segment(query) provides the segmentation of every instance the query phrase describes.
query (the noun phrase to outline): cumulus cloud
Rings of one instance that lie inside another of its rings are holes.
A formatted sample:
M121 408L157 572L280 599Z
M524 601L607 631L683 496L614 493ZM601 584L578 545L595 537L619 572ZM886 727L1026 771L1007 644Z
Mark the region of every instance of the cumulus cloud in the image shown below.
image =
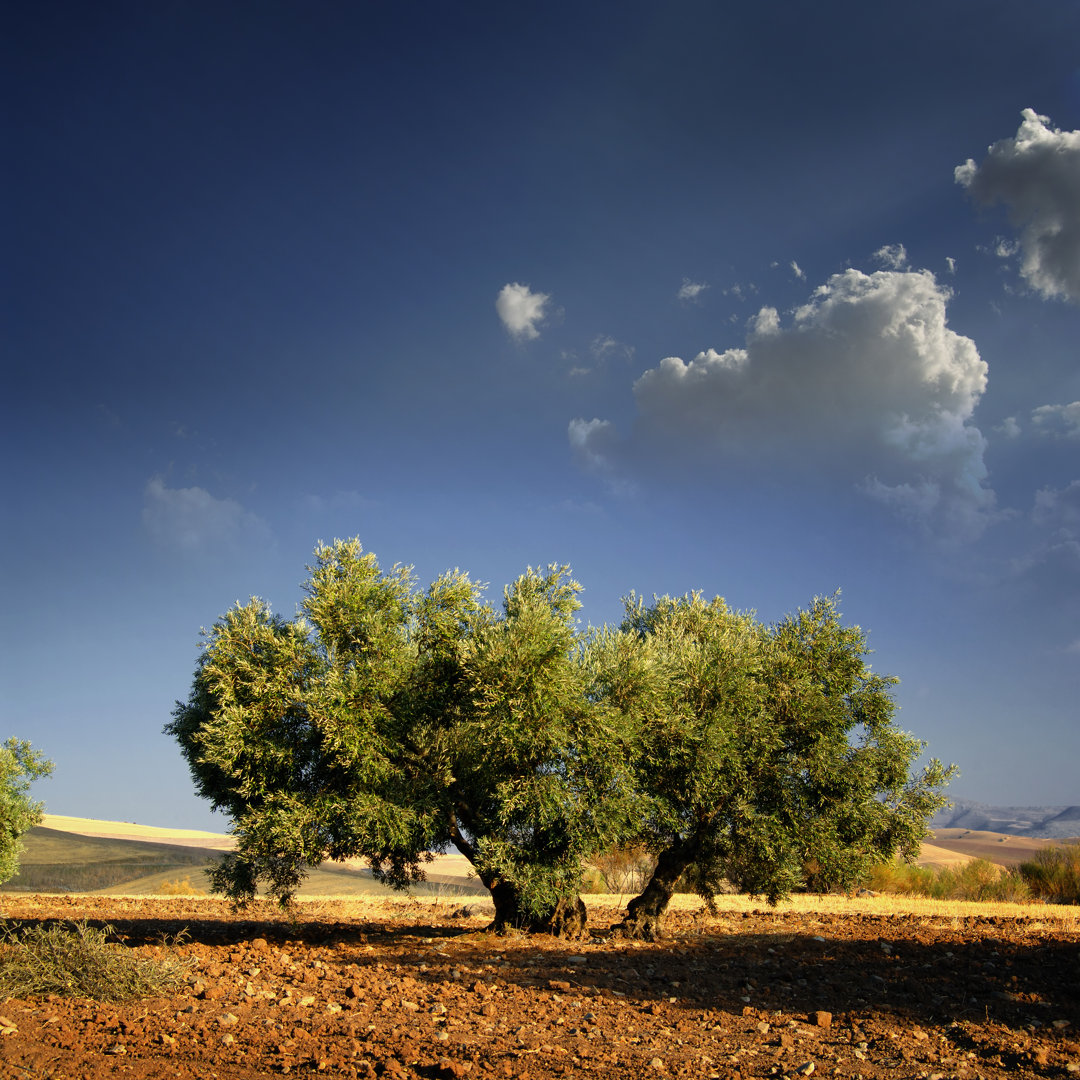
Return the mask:
M1047 405L1038 407L1032 411L1032 421L1038 433L1080 440L1080 400L1066 405Z
M519 340L532 340L539 337L538 324L542 323L546 315L546 306L551 298L548 294L532 292L529 286L516 283L507 283L500 291L496 300L496 309L500 319L512 336Z
M247 546L264 547L272 543L271 530L262 519L231 498L217 499L201 487L169 488L161 477L154 477L145 485L142 525L156 545L164 549L187 554L218 553Z
M684 278L677 294L680 301L690 303L698 302L703 294L709 287L708 283L694 282L688 278Z
M790 261L790 267L793 273L798 280L805 280L806 275L795 260Z
M1015 417L1010 416L1005 418L999 426L994 429L1007 438L1013 439L1019 437L1022 432L1021 428Z
M756 316L751 319L749 325L751 335L757 337L774 335L780 333L780 323L779 314L776 308L769 306L765 306L760 309Z
M751 322L744 347L703 351L688 363L670 356L642 375L633 386L639 415L633 432L623 445L615 443L610 427L581 427L577 432L579 455L598 454L610 462L615 454L709 461L716 467L813 468L837 477L925 526L953 536L976 536L993 514L994 494L986 485L985 440L971 418L987 383L987 367L972 341L947 327L946 306L950 295L929 271L882 270L868 275L851 268L818 288L785 326L774 308L764 307Z
M749 353L743 349L729 349L722 353L712 348L697 353L694 363L706 365L714 369L722 369L739 370L749 361ZM669 357L661 361L661 367L668 365L682 365L682 359L675 357Z
M1026 281L1044 297L1061 297L1080 304L1080 131L1062 131L1050 126L1050 120L1029 108L1022 111L1022 122L1015 137L1000 140L989 147L987 156L980 165L970 158L954 170L955 179L981 203L1005 203L1014 225L1020 230L1021 272Z

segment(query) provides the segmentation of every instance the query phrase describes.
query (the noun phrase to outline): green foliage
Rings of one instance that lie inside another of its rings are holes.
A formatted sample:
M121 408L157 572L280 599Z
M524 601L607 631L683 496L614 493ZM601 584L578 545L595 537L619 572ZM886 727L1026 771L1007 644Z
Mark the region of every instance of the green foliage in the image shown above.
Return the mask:
M139 957L129 948L108 940L115 931L109 926L100 929L81 923L45 924L20 928L0 925L0 998L35 998L54 995L118 1002L170 992L182 986L188 965L175 960L157 961Z
M475 864L479 877L489 888L509 885L523 921L540 920L561 901L575 897L580 887L583 860L618 837L626 815L626 775L615 732L607 722L609 717L590 702L590 672L578 645L575 622L580 586L569 578L567 568L553 566L542 572L530 569L506 590L501 618L487 617L464 642L453 677L463 692L455 718L442 722L443 744L450 747L453 779L436 794L451 824L450 839Z
M239 848L212 873L213 887L240 901L252 898L261 882L284 903L292 896L308 870L326 858L367 857L379 878L399 888L421 879L426 852L452 843L469 858L509 920L537 920L577 893L583 858L618 834L616 820L623 809L620 755L613 755L603 713L590 703L590 673L581 656L575 626L579 587L562 567L528 571L506 589L501 614L482 601L482 588L458 570L443 575L421 594L406 567L384 573L355 540L317 548L301 617L285 621L256 599L227 613L209 632L188 700L178 703L167 731L178 739L201 795L232 816Z
M21 841L22 835L42 820L43 804L32 801L29 796L29 788L32 781L49 775L53 767L52 763L44 759L41 753L33 750L29 742L9 737L0 747L0 883L5 882L17 872L20 853L23 849Z
M682 878L707 898L730 882L774 900L797 887L827 888L855 880L876 860L916 852L950 772L934 761L915 779L908 773L923 744L892 726L891 678L872 674L861 630L842 626L834 599L816 600L810 609L771 626L696 594L647 604L631 596L621 628L578 632L579 587L564 566L528 570L506 589L498 612L483 600L483 588L455 569L419 591L408 568L385 570L354 539L317 547L300 615L285 620L257 598L226 613L207 635L187 702L178 702L167 730L179 741L201 795L232 817L239 847L211 872L213 887L242 902L262 886L286 903L310 870L326 858L367 857L378 879L400 888L422 879L426 853L452 844L469 859L496 902L496 925L540 927L575 906L588 860L602 878L617 874L597 854L633 850L650 861L651 889L663 906Z
M1016 870L1002 868L986 860L974 859L956 866L933 869L896 861L879 864L871 868L868 880L870 888L878 892L895 895L923 896L931 899L979 902L1025 902L1031 899L1033 893L1023 875Z
M893 726L892 677L875 675L865 663L866 643L861 629L841 624L836 598L816 599L811 607L770 626L697 593L680 598L661 597L649 606L631 596L620 632L603 637L604 690L612 706L639 716L633 767L647 807L638 836L658 857L657 872L643 894L630 904L631 919L656 920L683 874L707 900L729 883L774 902L796 888L829 889L858 882L873 864L896 853L914 856L926 832L926 821L945 801L939 790L953 773L934 760L915 778L909 773L924 744Z
M1080 840L1074 840L1058 845L1052 845L1036 853L1033 858L1020 864L1018 871L1034 896L1049 903L1066 904L1080 904Z

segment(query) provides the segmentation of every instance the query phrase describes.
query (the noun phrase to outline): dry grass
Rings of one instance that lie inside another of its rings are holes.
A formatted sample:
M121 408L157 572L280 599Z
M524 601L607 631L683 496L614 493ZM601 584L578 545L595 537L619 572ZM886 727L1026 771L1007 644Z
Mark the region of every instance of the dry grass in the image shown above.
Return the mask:
M14 928L5 926L0 931L0 997L31 998L57 995L115 1002L167 993L181 986L188 967L175 960L156 961L139 957L129 948L110 941L113 927L95 928L84 921Z
M916 897L883 895L860 897L800 894L771 908L763 899L743 896L717 896L715 904L719 916L749 912L790 912L809 915L849 915L853 914L900 915L941 918L1003 917L1013 919L1034 919L1053 924L1059 928L1080 932L1080 907L1034 903L1029 904L938 900ZM297 900L297 914L304 919L339 919L343 917L377 916L380 911L400 916L409 914L425 918L466 904L474 916L488 918L495 911L490 901L471 897L440 899L401 896L381 898L325 897ZM604 917L622 911L631 896L611 894L591 894L583 897L590 912L590 924L603 925ZM672 898L669 910L695 912L704 910L703 901L694 895L678 894Z

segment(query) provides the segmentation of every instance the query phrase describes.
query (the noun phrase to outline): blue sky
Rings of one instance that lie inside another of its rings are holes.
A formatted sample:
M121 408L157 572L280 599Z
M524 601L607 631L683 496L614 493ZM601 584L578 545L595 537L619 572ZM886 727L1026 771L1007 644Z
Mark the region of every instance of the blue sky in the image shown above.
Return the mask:
M254 594L291 615L316 541L356 536L386 564L411 563L422 582L455 565L500 589L528 565L568 562L584 586L584 622L616 621L622 595L703 591L771 620L841 587L845 617L869 630L875 669L899 675L900 724L962 770L953 795L1011 805L1080 803L1080 364L1080 4L1064 1L746 4L621 2L584 4L26 4L9 16L5 41L4 318L2 734L30 738L57 766L35 790L53 812L188 827L225 827L194 796L182 759L160 729L189 687L203 625Z

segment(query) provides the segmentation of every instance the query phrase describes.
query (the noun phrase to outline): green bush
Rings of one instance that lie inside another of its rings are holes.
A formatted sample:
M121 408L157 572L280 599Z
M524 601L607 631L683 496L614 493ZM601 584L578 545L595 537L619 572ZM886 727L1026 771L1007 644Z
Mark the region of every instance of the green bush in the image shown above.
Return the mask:
M899 861L877 864L871 870L868 884L873 891L895 895L930 896L935 876L934 870Z
M987 860L976 859L955 867L942 868L938 873L930 895L939 899L962 900L980 902L1016 902L1030 899L1030 893L1022 879L1014 871L1004 870Z
M921 896L933 899L984 902L1023 902L1031 899L1032 891L1024 877L1015 870L1004 870L987 860L975 859L958 866L935 869L897 862L881 864L872 869L869 884L873 890L887 894Z
M1062 904L1080 904L1080 839L1048 847L1036 853L1032 860L1022 863L1019 867L1019 873L1027 884L1032 895L1047 902Z
M163 994L182 985L189 965L173 959L158 961L138 957L130 948L108 941L114 929L108 926L100 929L82 922L17 928L0 925L0 1000L7 997L22 998L43 997L50 994L115 1002Z

